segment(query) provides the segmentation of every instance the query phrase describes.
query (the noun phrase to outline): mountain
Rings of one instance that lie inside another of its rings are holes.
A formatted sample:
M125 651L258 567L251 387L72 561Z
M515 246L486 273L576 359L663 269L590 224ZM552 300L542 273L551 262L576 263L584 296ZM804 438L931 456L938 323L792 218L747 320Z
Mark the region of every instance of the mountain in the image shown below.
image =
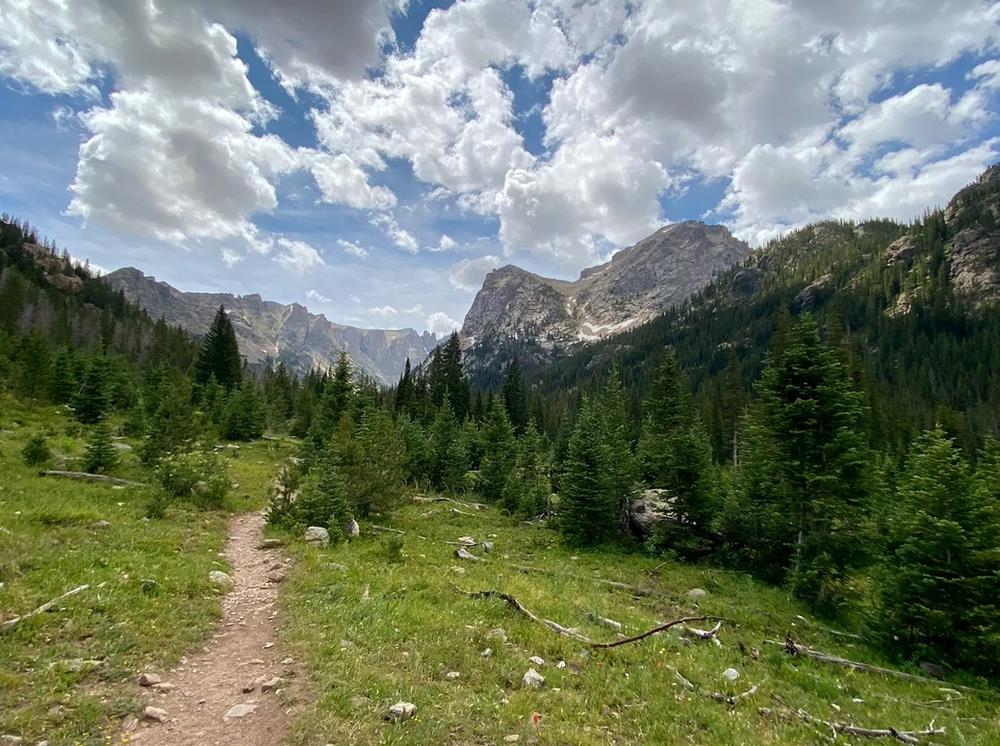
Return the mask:
M424 359L437 342L429 332L421 334L412 329L388 330L358 328L334 323L321 314L312 314L304 306L294 303L287 305L265 300L258 294L239 296L223 293L205 293L183 292L132 267L115 270L104 277L105 282L144 308L154 318L163 318L170 324L186 329L195 334L204 334L220 304L226 308L234 327L242 354L250 364L262 363L268 358L283 362L293 370L303 373L313 368L331 368L341 351L346 351L352 363L381 384L395 383L408 357L415 361Z
M634 402L642 396L663 350L671 346L688 376L719 457L729 458L742 401L762 370L764 357L789 316L811 313L820 323L826 338L840 349L864 393L870 413L871 439L877 445L900 450L921 430L942 424L969 448L977 448L984 433L1000 433L1000 170L997 164L955 195L943 209L929 210L921 220L905 225L890 220L828 221L813 224L772 241L714 279L685 303L638 327L575 350L534 371L529 382L536 396L570 401L618 360Z
M583 343L592 342L639 325L682 302L710 282L715 275L741 261L750 251L748 245L732 236L726 227L689 221L668 225L631 247L619 251L607 263L584 270L576 281L563 281L541 277L510 264L488 274L463 323L460 334L470 370L488 369L515 351L528 365L546 362Z

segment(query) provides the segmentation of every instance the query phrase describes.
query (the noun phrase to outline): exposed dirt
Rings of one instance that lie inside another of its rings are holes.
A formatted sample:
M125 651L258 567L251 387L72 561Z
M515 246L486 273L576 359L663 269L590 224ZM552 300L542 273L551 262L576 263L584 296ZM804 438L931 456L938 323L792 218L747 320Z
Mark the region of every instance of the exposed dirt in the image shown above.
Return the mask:
M277 643L278 618L276 600L288 561L278 549L260 549L264 519L260 512L232 517L229 526L229 536L225 550L235 588L223 598L223 617L213 638L199 654L188 655L174 671L159 673L165 685L147 687L136 686L146 703L166 711L166 722L158 723L141 718L124 723L120 741L155 746L160 744L202 746L211 744L276 745L283 741L296 700L302 692L304 668L281 651ZM276 691L262 692L261 682L281 677ZM235 705L250 705L248 714L226 717ZM242 689L256 683L252 691L244 693Z

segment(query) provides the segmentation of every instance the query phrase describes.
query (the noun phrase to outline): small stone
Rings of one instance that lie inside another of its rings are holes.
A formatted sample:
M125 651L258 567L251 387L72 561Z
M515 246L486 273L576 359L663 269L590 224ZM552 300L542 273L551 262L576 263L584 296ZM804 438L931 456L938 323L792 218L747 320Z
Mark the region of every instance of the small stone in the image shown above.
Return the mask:
M462 536L457 540L460 545L467 546L474 546L478 543L473 537L469 536Z
M306 543L315 546L325 546L329 545L330 541L329 533L326 528L314 526L306 527L304 538Z
M453 681L459 679L461 675L459 671L451 671L446 674L445 677L448 680Z
M537 666L545 666L545 660L539 656L535 655L537 656L532 656L527 660L531 663Z
M274 677L262 682L260 686L262 693L268 693L276 691L281 685L285 683L281 677Z
M484 649L481 654L481 657L485 658L489 658L493 656L493 652L492 648L487 647L489 648Z
M346 533L349 538L357 538L360 534L360 527L357 521L352 518L347 524L345 528Z
M234 582L230 576L226 573L218 570L214 570L209 573L209 581L219 589L225 592L231 591L234 587Z
M564 660L560 660L556 665L557 670L558 669L562 669L566 668L567 664Z
M482 544L483 551L486 553L492 553L494 550L494 546L493 542L489 541L483 541Z
M532 668L531 668L523 675L523 685L528 688L539 688L543 686L545 681L544 677Z
M294 659L290 657L287 657L280 662L283 665L290 665L294 663Z
M350 640L342 639L340 642L341 649L346 649L354 647L354 643Z
M153 688L161 692L168 692L172 691L176 688L175 684L168 682L159 682L161 683L154 684Z
M269 649L274 647L274 643L272 642L265 642L263 646L264 649Z
M706 597L708 592L703 589L699 588L693 588L686 593L688 599L696 599Z
M0 737L0 744L20 744L24 741L21 737L13 735L6 734L1 736Z
M147 706L143 713L143 719L155 722L162 723L166 722L168 718L168 714L166 710L153 706Z
M269 582L276 584L282 583L287 577L285 573L280 571L276 571L268 574L267 578Z
M254 681L246 683L242 686L241 691L242 693L247 694L253 692L257 686L258 680L254 680Z
M504 743L517 743L520 739L520 735L516 734L511 734L504 737Z
M400 701L390 707L386 715L386 719L399 721L409 719L415 715L417 708L415 704L407 702Z
M259 549L264 550L276 548L283 546L283 541L278 538L267 538L262 541L258 546Z
M248 703L242 703L231 706L224 715L224 720L235 719L239 719L251 714L256 710L257 706L256 704Z
M138 678L138 685L145 687L150 687L162 683L162 677L156 673L144 672Z
M92 529L105 529L111 527L111 522L106 520L100 520L91 524L90 527Z
M495 639L499 640L504 643L506 643L508 639L506 632L503 628L493 628L487 635L487 639Z
M461 575L464 575L466 572L465 568L464 568L457 566L453 566L450 568L453 573Z
M729 681L733 681L737 680L740 676L739 672L733 668L729 668L724 671L722 675L725 679Z

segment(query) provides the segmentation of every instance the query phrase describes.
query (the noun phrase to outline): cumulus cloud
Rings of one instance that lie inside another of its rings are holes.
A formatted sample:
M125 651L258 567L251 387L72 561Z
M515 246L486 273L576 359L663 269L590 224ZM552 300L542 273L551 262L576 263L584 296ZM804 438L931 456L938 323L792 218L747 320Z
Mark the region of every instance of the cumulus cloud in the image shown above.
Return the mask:
M488 255L480 257L464 259L452 266L449 272L449 281L454 288L465 291L477 291L481 286L485 275L490 271L500 266L500 259L494 255Z
M437 245L430 248L430 250L436 252L449 251L455 248L457 244L448 234L442 234Z
M398 315L397 309L390 305L384 305L382 306L373 307L369 309L369 313L382 318L387 319Z
M381 213L371 217L371 223L382 230L393 242L398 248L408 253L415 254L419 252L419 245L415 237L408 231L402 228L391 214L385 213Z
M325 264L321 255L314 247L305 242L285 238L281 238L276 241L280 251L275 260L285 268L297 274L303 274L307 271Z
M306 299L320 303L330 303L332 299L322 294L318 291L314 289L308 289L305 294Z
M341 239L337 239L337 245L347 253L358 258L365 259L368 255L368 251L357 243Z
M428 331L437 336L447 335L460 328L461 324L453 319L443 312L434 312L428 316L425 323Z

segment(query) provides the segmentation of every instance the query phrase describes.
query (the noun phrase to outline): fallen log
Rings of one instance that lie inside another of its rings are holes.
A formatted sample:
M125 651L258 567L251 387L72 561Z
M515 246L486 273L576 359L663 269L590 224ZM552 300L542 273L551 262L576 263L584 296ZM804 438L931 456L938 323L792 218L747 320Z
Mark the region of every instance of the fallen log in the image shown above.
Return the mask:
M402 530L390 527L380 526L382 525L371 524L371 528L378 531L389 532L395 533L401 535L405 535L405 532Z
M591 647L604 649L611 648L640 641L646 638L667 630L678 625L685 625L692 622L707 621L733 621L725 618L714 616L698 616L694 617L686 617L658 625L644 632L634 636L603 643L592 643Z
M76 595L90 588L89 584L84 584L62 594L44 603L35 609L20 616L12 618L0 623L0 632L5 631L12 628L22 621L49 611L57 604L66 599Z
M829 729L836 734L858 737L873 738L891 738L907 744L915 744L920 743L919 737L936 736L945 735L946 731L944 727L936 728L933 719L926 729L918 731L905 731L893 727L883 728L870 728L834 721L825 720L812 715L801 708L794 709L788 705L776 695L771 696L780 707L778 714L787 719L797 718L812 725L821 726ZM770 708L760 708L760 714L769 715L775 712Z
M844 667L855 670L885 675L900 679L920 682L940 686L941 682L936 679L854 661L824 652L796 643L789 635L784 642L765 639L765 643L782 646L789 655L800 655L823 662ZM983 690L956 684L951 684L954 688L975 692L982 692Z
M84 472L80 472L57 470L44 470L40 472L41 476L62 478L85 481L104 483L120 486L146 486L145 483L103 475Z

